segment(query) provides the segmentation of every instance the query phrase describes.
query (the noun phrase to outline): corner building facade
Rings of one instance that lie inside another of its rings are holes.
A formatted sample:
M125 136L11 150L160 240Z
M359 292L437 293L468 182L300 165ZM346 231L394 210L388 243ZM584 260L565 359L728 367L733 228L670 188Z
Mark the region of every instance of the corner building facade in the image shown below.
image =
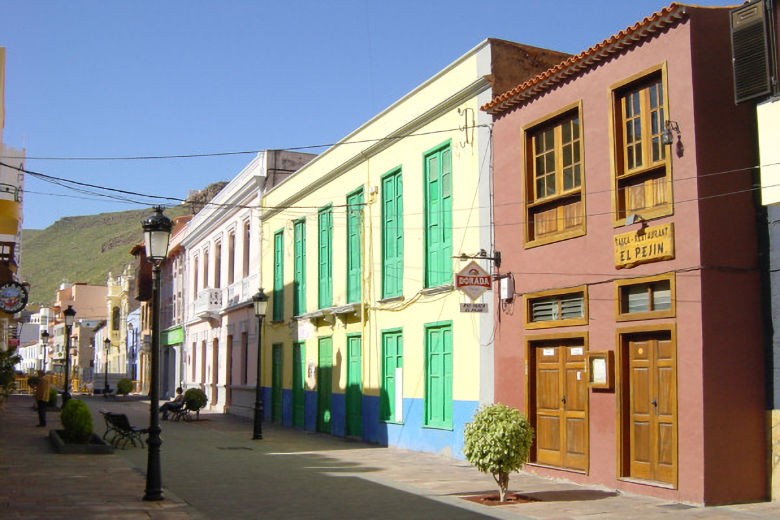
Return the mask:
M263 332L263 383L265 419L306 429L359 438L370 442L461 457L462 431L480 402L493 401L492 298L483 295L487 313L461 313L459 304L467 300L453 288L453 274L467 264L452 257L492 250L490 226L490 118L478 109L496 93L528 78L567 57L559 53L498 40L485 41L363 125L264 195L262 202L262 285L271 297Z
M524 410L537 430L528 471L683 502L715 504L766 498L767 474L760 283L752 172L756 162L750 108L735 106L732 88L728 9L672 5L498 97L483 107L495 119L495 239L504 259L501 276L506 287L496 320L496 400Z

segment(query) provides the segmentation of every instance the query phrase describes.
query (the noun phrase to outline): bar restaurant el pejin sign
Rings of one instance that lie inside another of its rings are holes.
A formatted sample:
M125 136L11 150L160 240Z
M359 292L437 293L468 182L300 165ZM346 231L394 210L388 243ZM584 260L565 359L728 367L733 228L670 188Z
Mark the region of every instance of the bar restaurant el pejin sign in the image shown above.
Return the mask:
M614 251L616 268L630 268L640 264L670 259L674 259L674 233L673 222L661 225L648 227L635 231L614 236Z

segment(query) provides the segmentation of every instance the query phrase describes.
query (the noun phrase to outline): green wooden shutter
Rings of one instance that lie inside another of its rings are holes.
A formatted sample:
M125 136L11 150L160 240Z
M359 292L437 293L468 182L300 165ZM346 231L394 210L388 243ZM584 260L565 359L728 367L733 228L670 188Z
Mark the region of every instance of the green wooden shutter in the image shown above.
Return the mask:
M326 308L332 306L332 208L328 207L319 211L318 216L318 234L319 238L318 245L318 300L319 308Z
M303 428L305 424L305 389L304 385L305 379L305 347L303 342L295 342L293 346L292 400L293 416L293 426Z
M451 150L448 146L425 156L425 179L426 183L425 214L426 219L425 232L425 264L426 268L425 277L426 287L432 287L452 282L452 169Z
M361 247L362 217L363 191L362 189L348 196L347 203L347 303L360 302L361 298L361 284L362 268Z
M283 292L284 286L283 263L283 231L278 231L274 236L274 262L273 295L273 314L272 319L276 321L283 319L284 309Z
M398 171L383 178L382 197L382 212L383 224L382 228L383 248L383 276L382 293L383 297L397 296L402 294L403 267L403 214L402 181L401 172Z
M452 334L451 325L444 325L440 326L431 326L426 328L426 369L425 424L429 426L447 428L452 428Z
M294 227L294 284L293 315L299 315L305 313L306 309L306 269L305 271L306 257L305 228L305 220L300 220L295 222Z

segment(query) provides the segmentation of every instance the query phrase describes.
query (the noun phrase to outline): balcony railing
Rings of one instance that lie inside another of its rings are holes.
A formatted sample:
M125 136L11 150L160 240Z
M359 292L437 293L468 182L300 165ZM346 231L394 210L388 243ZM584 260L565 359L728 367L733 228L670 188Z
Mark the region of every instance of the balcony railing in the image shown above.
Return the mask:
M194 315L200 318L217 318L222 307L222 293L221 289L210 288L199 291L194 306Z

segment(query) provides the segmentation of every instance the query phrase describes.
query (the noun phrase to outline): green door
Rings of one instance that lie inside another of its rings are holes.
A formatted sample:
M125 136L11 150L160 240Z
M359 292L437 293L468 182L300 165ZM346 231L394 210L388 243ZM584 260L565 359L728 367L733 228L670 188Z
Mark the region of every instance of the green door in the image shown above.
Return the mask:
M331 409L332 387L332 338L319 338L318 353L317 394L318 398L317 431L322 432L330 433L331 429Z
M425 426L452 428L452 329L450 323L441 325L433 325L426 328L426 363Z
M381 420L391 422L402 422L403 412L402 408L403 386L402 378L403 356L403 339L401 330L383 331L382 338L382 381L380 411Z
M347 337L347 356L348 360L347 369L346 410L346 435L361 436L362 432L362 409L361 411L362 391L361 335L355 335Z
M283 422L282 421L282 344L274 344L272 352L272 421L279 423Z
M296 342L293 346L292 398L293 420L293 426L303 428L305 425L305 390L304 386L305 376L305 348L303 342Z

